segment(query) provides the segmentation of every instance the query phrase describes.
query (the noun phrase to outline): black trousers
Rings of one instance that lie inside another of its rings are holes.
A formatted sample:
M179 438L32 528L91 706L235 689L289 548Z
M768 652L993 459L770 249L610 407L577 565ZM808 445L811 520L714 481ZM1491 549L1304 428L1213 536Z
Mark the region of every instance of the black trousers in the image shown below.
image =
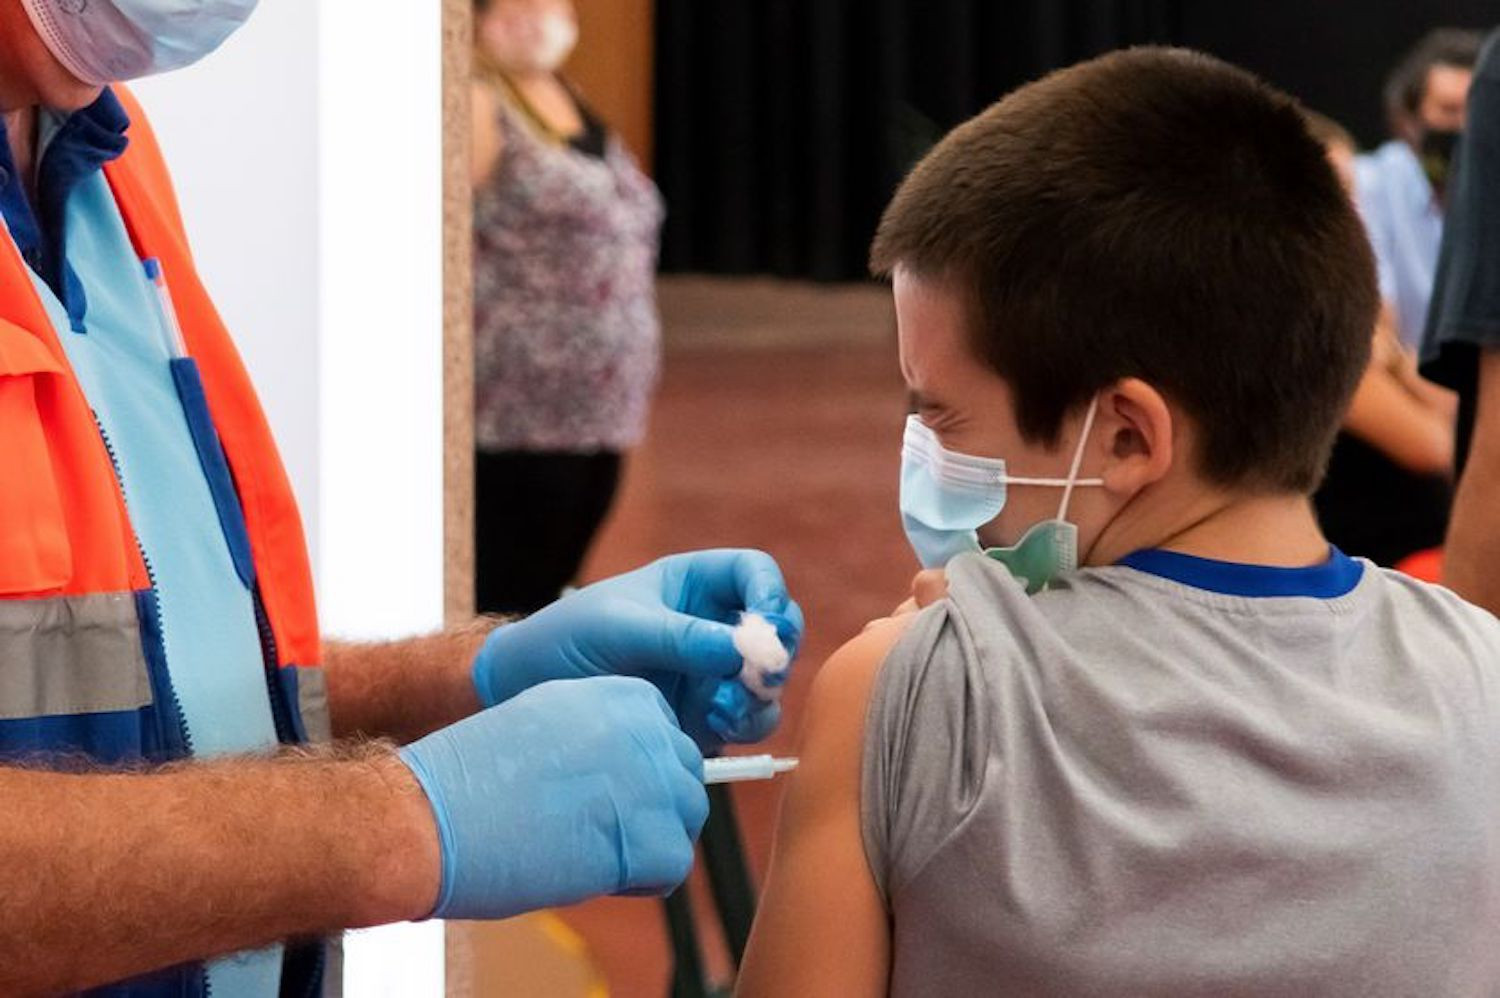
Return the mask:
M591 543L610 508L619 484L623 457L618 451L587 454L538 452L477 452L475 465L476 577L476 605L482 613L530 614L556 599L562 589L575 579Z

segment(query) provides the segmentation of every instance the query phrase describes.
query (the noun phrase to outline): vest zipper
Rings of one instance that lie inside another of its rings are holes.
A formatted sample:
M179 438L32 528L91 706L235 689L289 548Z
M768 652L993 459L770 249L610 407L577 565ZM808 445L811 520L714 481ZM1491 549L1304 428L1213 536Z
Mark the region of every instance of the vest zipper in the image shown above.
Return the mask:
M160 597L154 569L142 543L132 527L131 533L145 568L152 593L151 610L154 618L155 632L161 645L162 673L161 680L169 701L164 706L188 756L193 754L192 738L186 724L183 710L166 662L163 622L160 609ZM128 516L128 503L120 463L109 436L96 412L90 411L114 471L118 488Z
M258 582L252 593L254 612L262 650L265 678L269 696L275 732L279 742L283 744L294 744L298 742L295 729L291 721L286 695L279 677L279 658L274 635L260 595Z
M308 976L306 988L304 992L305 998L318 998L318 995L326 991L324 978L327 972L327 954L330 943L325 940L320 940L315 943L317 950L314 964Z

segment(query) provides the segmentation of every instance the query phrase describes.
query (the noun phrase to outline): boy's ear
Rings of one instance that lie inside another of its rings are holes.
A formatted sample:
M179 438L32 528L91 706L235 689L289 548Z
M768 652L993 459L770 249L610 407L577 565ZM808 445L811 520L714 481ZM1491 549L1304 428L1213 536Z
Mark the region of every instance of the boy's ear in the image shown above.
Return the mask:
M1148 383L1136 378L1126 378L1103 390L1100 396L1096 430L1104 450L1104 462L1100 477L1109 491L1124 495L1133 494L1165 477L1173 464L1175 446L1173 414L1164 397Z

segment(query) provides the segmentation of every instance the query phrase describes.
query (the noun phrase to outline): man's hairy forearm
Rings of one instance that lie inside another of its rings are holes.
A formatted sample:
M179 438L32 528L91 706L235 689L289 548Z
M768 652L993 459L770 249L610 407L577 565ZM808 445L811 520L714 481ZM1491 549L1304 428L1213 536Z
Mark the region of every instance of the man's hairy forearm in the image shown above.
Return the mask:
M361 735L410 741L474 713L480 707L471 674L474 657L490 631L500 622L495 618L480 618L468 625L432 635L383 643L324 642L324 659L332 724L335 737Z
M435 902L441 872L437 836L427 799L404 765L388 747L373 745L276 757L186 764L152 772L67 774L0 767L0 864L5 872L0 898L0 994L50 994L98 985L168 966L289 938L424 916Z
M1481 354L1474 434L1468 458L1455 498L1445 549L1444 583L1469 600L1500 615L1500 517L1497 513L1497 497L1500 493L1500 349L1488 349Z

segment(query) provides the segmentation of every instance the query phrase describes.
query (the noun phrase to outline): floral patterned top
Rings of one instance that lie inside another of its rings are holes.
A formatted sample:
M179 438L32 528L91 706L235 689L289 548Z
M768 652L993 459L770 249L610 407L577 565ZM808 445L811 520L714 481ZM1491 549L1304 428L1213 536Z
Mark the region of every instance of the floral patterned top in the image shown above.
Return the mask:
M660 340L654 281L663 206L658 191L614 134L608 134L602 158L548 139L511 103L502 100L500 118L505 150L492 176L476 191L474 236L476 443L484 451L516 450L581 453L624 450L640 442L659 368Z

